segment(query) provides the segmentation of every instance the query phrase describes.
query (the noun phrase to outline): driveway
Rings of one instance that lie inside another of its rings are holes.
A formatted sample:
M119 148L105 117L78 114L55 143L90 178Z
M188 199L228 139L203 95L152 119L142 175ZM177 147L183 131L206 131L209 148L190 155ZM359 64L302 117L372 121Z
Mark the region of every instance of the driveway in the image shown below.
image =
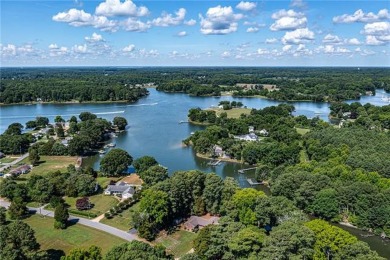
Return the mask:
M141 240L137 235L128 233L124 231L98 222L94 222L88 219L80 217L78 217L70 215L69 220L69 221L77 223L86 226L103 231L110 234L121 238L128 241L137 240ZM54 213L55 212L44 209L43 207L39 208L28 207L29 211L34 213L37 214L44 215L42 216L54 217ZM3 207L8 208L10 205L10 203L6 201L0 199L0 206Z
M29 156L29 153L26 153L24 154L20 157L16 159L10 163L5 163L4 166L3 165L0 169L0 172L4 171L4 170L10 166L14 165L18 163L23 160Z

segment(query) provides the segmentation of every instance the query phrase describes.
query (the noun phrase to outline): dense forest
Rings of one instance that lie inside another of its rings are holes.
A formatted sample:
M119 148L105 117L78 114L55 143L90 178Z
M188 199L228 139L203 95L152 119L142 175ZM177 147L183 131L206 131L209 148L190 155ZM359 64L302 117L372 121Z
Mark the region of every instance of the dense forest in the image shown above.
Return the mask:
M11 103L32 102L42 101L43 102L63 102L76 101L80 102L95 101L136 101L140 98L148 94L147 89L135 85L145 81L129 78L125 75L113 75L101 70L75 69L70 70L64 69L1 69L0 96L0 103L11 104Z
M196 68L171 68L20 68L1 68L0 97L0 103L8 103L29 102L38 100L62 102L76 100L81 102L88 101L117 101L121 100L134 101L147 94L147 90L141 87L144 83L148 86L157 86L157 90L172 92L182 92L197 96L221 95L223 91L229 91L236 96L246 96L261 95L272 99L281 100L341 101L348 99L357 99L368 91L375 93L375 89L380 88L390 91L390 73L388 68L287 68L283 67L263 68L218 67ZM278 90L270 91L262 87L263 84L277 85ZM256 84L253 89L246 90L236 84Z

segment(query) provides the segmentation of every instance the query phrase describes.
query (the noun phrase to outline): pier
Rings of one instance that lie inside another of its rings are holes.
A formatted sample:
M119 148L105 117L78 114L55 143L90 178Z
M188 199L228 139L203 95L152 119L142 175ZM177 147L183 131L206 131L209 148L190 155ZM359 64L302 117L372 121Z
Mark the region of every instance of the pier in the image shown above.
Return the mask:
M257 168L258 167L253 167L251 168L250 168L238 170L238 173L242 174L246 173L244 172L247 171L252 170Z
M178 122L180 123L179 124L185 123L189 123L189 121L182 120Z
M248 183L251 185L260 185L264 183L262 182L258 182L254 179L250 178L247 178Z
M220 164L221 162L221 160L213 160L209 162L208 165L212 166L216 166Z

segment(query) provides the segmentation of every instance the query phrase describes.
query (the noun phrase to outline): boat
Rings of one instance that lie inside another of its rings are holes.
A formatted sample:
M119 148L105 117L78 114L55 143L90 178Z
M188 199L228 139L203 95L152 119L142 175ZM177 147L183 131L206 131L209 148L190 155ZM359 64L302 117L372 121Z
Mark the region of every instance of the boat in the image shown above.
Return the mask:
M193 135L196 133L192 132L189 134Z
M117 145L114 143L111 143L107 144L107 147L115 147Z
M107 153L103 150L99 150L99 152L98 150L99 154L103 154Z

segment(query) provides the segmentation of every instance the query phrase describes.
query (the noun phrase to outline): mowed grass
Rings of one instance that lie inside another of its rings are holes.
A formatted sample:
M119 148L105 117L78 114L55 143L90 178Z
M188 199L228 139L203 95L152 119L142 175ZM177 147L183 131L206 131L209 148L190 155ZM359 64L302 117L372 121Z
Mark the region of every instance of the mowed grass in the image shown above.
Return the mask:
M66 254L72 249L77 247L86 248L92 245L101 246L103 254L104 254L114 246L126 242L125 240L101 231L78 224L72 225L63 230L54 229L54 219L49 217L44 218L38 215L32 215L23 221L27 223L35 231L35 235L39 244L41 245L41 249L46 250L50 249L61 250Z
M157 238L154 244L160 244L166 247L167 251L171 253L177 258L182 256L190 251L193 247L193 240L198 236L194 233L182 230L179 230L172 234L167 236L164 236Z
M127 209L115 216L109 219L105 218L103 218L100 222L107 225L126 231L130 230L132 227L130 223L131 223L131 213L139 209L139 203L136 203L131 207Z
M0 158L0 163L10 163L17 159L17 158L7 156L7 157L2 158L1 160Z
M310 132L310 129L300 128L296 128L297 133L303 135L304 135L309 132Z
M40 175L45 175L50 172L58 171L65 172L67 171L67 167L71 164L75 165L77 160L77 157L67 156L41 156L40 159L39 165L33 167L29 174L23 175L23 177L28 178L33 174ZM21 162L23 163L30 164L30 163L27 157L26 159Z
M216 112L216 113L218 117L221 113L226 112L228 118L238 118L243 114L249 115L251 111L251 109L245 108L234 108L229 110L225 110L217 108L213 109L209 109Z
M108 196L101 194L97 194L99 195L90 196L89 199L92 204L94 204L93 208L92 208L88 210L83 210L83 212L87 213L89 212L94 214L99 215L103 214L108 211L119 203L118 199L112 196ZM66 197L65 196L65 201L69 206L70 204L70 209L77 210L76 205L76 200L80 198Z

